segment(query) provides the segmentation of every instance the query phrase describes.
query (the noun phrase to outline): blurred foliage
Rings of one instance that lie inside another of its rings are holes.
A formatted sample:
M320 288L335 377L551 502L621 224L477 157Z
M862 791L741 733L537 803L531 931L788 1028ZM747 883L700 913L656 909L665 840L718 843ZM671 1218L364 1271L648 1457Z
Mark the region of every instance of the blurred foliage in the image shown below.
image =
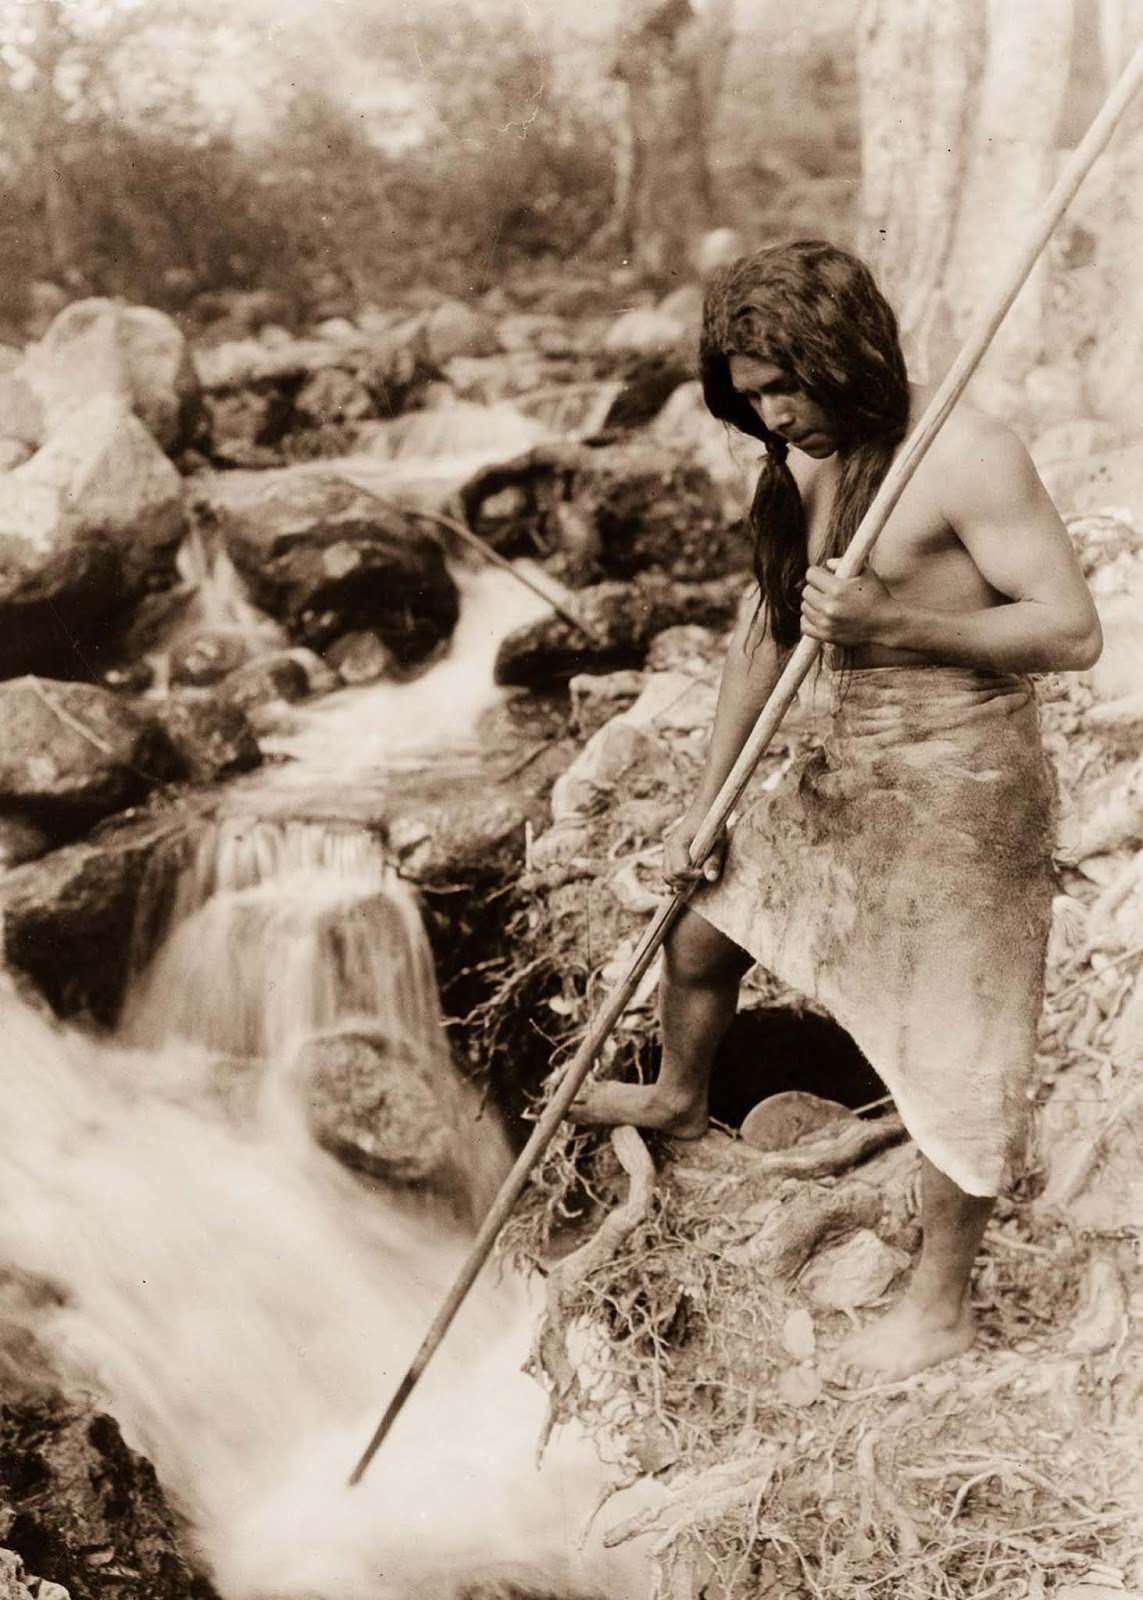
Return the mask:
M575 37L576 19L551 10L541 27L529 8L477 0L434 0L417 8L348 3L340 8L336 35L324 10L274 9L276 0L251 0L239 11L216 0L0 0L0 321L16 328L29 313L31 285L47 279L71 294L103 292L181 310L201 294L254 287L272 290L289 316L332 315L422 284L470 295L514 277L586 256L612 210L622 92L610 76L609 41ZM802 74L798 106L781 104L789 63L766 84L729 96L715 169L722 175L725 215L739 224L772 206L792 181L829 167L829 152L852 142L852 94L819 48L818 77ZM744 47L737 70L753 80L757 59ZM777 142L767 124L770 108L786 126Z

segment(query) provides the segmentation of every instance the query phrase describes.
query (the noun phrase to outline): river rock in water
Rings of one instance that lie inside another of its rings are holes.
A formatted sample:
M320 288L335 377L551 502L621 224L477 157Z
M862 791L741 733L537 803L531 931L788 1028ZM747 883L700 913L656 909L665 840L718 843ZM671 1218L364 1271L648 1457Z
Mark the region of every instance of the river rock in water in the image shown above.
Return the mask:
M749 569L749 543L741 522L726 518L723 492L703 466L653 445L624 443L603 449L541 445L514 460L480 471L462 488L462 500L469 525L505 554L567 553L571 560L565 575L569 581L591 581L592 577L631 577L646 571L662 572L678 579L707 579Z
M171 744L181 775L196 783L209 783L251 770L261 763L261 751L253 730L241 706L217 694L205 690L187 689L167 697L157 708L157 717Z
M216 1600L212 1585L193 1571L179 1547L184 1530L167 1502L150 1463L126 1445L114 1420L85 1400L49 1393L0 1407L0 1541L21 1556L28 1567L49 1585L36 1590L37 1600L47 1600L55 1583L63 1586L71 1600L106 1600L110 1596L146 1596L148 1600Z
M576 607L594 637L590 639L559 616L549 616L510 633L501 644L496 660L495 675L498 684L543 687L564 681L581 672L605 672L642 665L653 637L666 629L689 623L724 629L733 622L745 579L739 575L703 583L681 583L648 573L634 583L604 583L576 592Z
M438 1195L460 1212L467 1211L463 1165L454 1130L459 1096L450 1095L442 1079L447 1063L426 1064L409 1045L375 1031L340 1031L310 1039L299 1053L297 1069L303 1079L310 1126L316 1140L346 1165L388 1184Z
M97 820L136 801L170 772L170 753L163 733L152 718L144 716L111 691L96 686L27 676L0 684L0 801L63 828Z
M198 633L173 648L170 655L170 679L176 685L197 688L206 688L219 683L248 659L251 647L248 636L236 630L212 629Z
M309 677L303 664L288 651L277 651L247 662L228 675L222 686L222 693L235 705L246 711L280 701L293 704L309 694Z
M201 488L200 508L218 527L231 560L248 585L254 602L280 620L300 642L320 648L345 633L364 628L376 629L402 665L414 665L451 634L459 613L459 596L439 545L421 521L389 507L335 475L303 468L269 472L214 475Z
M3 963L30 979L60 1017L88 1011L99 1023L112 1024L118 1011L128 970L137 901L146 870L160 840L186 826L186 819L146 819L116 825L111 835L59 848L0 877L0 928Z

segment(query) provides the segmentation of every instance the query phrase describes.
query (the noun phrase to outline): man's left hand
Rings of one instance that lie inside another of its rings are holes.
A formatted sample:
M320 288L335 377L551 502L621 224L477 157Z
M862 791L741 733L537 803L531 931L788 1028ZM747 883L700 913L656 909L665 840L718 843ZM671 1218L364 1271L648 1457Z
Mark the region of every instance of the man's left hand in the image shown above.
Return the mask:
M823 642L846 646L889 642L887 637L897 610L896 603L886 585L869 568L856 578L839 578L834 571L838 560L830 559L825 566L812 566L808 568L802 600L801 618L803 634Z

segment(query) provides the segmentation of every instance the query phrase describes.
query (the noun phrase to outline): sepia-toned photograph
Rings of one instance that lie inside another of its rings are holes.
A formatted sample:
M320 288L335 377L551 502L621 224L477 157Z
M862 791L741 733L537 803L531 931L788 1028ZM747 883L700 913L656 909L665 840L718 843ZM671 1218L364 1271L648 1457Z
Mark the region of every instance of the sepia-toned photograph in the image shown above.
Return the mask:
M1143 1600L1143 0L133 0L0 0L0 1600Z

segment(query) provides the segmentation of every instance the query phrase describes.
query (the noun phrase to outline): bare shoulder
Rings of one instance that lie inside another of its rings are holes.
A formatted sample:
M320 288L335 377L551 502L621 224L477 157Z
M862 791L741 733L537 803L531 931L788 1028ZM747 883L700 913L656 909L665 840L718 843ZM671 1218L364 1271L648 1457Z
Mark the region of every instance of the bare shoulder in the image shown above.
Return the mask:
M925 464L925 476L954 528L962 518L988 514L1010 515L1018 508L1048 500L1025 444L1007 423L963 403L954 410L935 440Z

